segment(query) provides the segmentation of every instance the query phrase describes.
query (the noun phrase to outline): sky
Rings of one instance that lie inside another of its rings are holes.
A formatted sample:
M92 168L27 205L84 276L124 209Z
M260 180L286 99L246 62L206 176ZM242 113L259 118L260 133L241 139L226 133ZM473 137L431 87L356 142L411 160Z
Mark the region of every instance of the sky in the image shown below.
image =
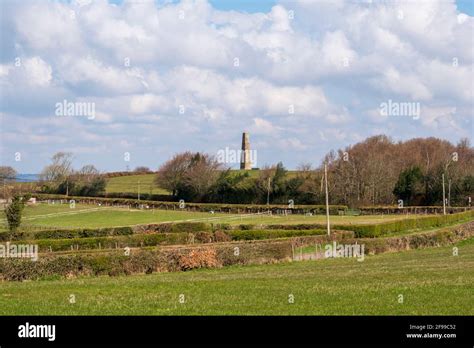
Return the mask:
M174 154L183 151L204 151L214 156L223 151L238 151L242 132L249 131L251 148L256 151L256 167L282 162L290 170L303 163L318 165L328 151L345 147L373 135L386 134L396 141L433 136L456 142L473 136L474 40L474 1L371 1L261 0L161 1L133 0L0 1L0 163L14 167L19 173L39 173L57 151L73 152L75 169L90 163L102 171L116 171L145 166L155 169Z

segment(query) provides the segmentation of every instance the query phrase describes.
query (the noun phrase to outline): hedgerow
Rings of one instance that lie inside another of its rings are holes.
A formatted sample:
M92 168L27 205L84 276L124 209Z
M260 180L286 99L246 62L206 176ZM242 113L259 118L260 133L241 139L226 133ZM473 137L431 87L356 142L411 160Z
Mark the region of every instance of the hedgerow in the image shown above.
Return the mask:
M160 201L119 198L86 197L76 196L70 196L51 194L44 194L38 193L34 196L41 200L61 200L66 201L73 200L77 203L113 205L129 205L134 207L143 206L147 206L151 208L170 210L182 210L208 212L218 212L239 214L254 213L271 212L275 214L287 212L299 214L305 213L322 214L326 212L326 205L295 205L294 208L289 208L288 205L281 205L275 204L271 205L259 204L230 204L208 203L186 203L182 209L179 202ZM345 211L348 207L344 205L330 205L330 214L336 215L341 211Z
M364 225L335 225L334 228L341 229L349 229L355 232L357 237L378 237L385 234L417 229L440 227L455 223L457 223L471 220L474 216L474 211L468 211L466 212L448 215L432 216L426 216L406 219L378 224Z
M429 228L446 226L446 225L468 221L474 217L474 211L469 211L455 214L432 216L422 216L410 217L405 219L375 224L358 224L342 225L336 224L330 226L334 229L354 231L357 237L379 237L386 234L406 231L411 230ZM285 229L300 230L321 229L325 228L325 224L276 224L274 225L265 225L261 227L264 229L276 229L281 230Z
M204 267L218 267L237 264L256 264L277 262L291 260L294 256L295 247L320 243L327 243L336 238L338 233L330 237L322 235L298 237L274 240L240 242L222 243L209 245L172 247L168 246L152 249L132 249L130 255L125 255L122 250L93 252L87 253L47 254L43 255L35 262L26 259L0 258L0 280L16 280L37 279L54 276L71 277L83 275L108 275L112 276L139 273L164 272L185 270ZM474 236L474 221L460 226L452 227L433 232L406 236L375 239L371 238L361 239L346 239L345 243L357 242L365 245L365 253L377 253L432 246L444 245ZM339 236L344 238L344 232Z
M310 229L306 230L241 230L227 231L226 233L234 240L254 240L267 239L284 238L300 236L315 235L322 235L326 234L326 230L318 229Z

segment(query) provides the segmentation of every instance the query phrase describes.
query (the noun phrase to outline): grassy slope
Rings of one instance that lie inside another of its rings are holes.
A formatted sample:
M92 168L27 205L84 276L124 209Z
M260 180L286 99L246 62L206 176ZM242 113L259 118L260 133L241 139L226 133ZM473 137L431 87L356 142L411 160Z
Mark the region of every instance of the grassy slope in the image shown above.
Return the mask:
M354 259L331 259L256 266L236 266L220 269L111 278L104 277L17 283L13 282L0 283L0 315L56 314L63 315L96 314L145 315L263 314L268 315L355 315L370 314L401 315L405 314L424 315L474 315L474 239L459 243L459 256L452 256L452 247L432 248L366 257L364 262L358 262ZM70 304L68 300L71 293L76 296L76 304ZM178 300L180 293L185 295L186 303L180 304ZM288 303L288 295L293 293L295 300L293 304ZM398 294L404 295L404 304L398 303Z
M140 181L140 192L144 194L170 194L167 191L157 187L153 183L156 176L155 174L143 174L141 175L135 175L116 177L108 178L107 180L106 193L113 193L122 192L133 193L138 194L138 181Z

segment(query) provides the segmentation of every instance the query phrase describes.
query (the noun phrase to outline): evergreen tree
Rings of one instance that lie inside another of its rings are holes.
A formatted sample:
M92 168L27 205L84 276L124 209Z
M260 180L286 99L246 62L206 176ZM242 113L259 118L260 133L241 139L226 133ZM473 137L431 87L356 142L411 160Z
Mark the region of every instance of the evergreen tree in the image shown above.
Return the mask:
M15 196L10 204L6 207L5 212L10 231L14 232L17 230L21 223L22 214L24 206L23 202L19 196Z

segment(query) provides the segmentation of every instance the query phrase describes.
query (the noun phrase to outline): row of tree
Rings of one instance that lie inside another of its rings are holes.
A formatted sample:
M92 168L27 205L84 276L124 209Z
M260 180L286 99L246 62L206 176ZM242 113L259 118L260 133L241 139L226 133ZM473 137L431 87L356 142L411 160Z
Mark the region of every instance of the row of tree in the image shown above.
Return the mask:
M99 196L105 194L106 184L106 180L93 165L86 165L78 170L74 170L72 164L73 157L72 153L66 152L57 152L52 158L52 163L46 166L40 174L40 178L43 192L69 195L76 196Z
M474 150L467 139L463 139L456 145L438 138L417 138L402 142L396 142L384 135L378 135L367 139L354 145L328 153L319 166L314 168L309 164L300 165L297 171L287 172L282 163L272 166L267 166L257 171L233 171L225 167L209 154L186 152L177 154L161 166L156 174L155 185L169 191L174 198L194 202L239 203L264 203L287 204L291 199L297 204L324 204L323 177L324 163L328 166L329 195L331 204L345 204L351 206L395 204L400 198L405 205L427 205L442 204L443 190L443 176L447 200L449 205L468 205L474 193ZM73 170L71 153L60 152L54 155L50 164L44 168L41 174L42 192L84 196L100 196L105 194L106 178L92 165L87 165L78 170ZM6 189L5 182L15 177L16 173L12 167L0 167L0 176ZM136 173L151 173L148 167L138 167Z
M346 204L350 206L394 204L401 199L405 205L425 205L442 204L443 176L448 204L455 205L468 205L474 192L474 150L464 138L456 146L447 141L434 138L419 138L397 143L386 136L381 135L369 138L352 146L328 153L319 167L313 169L310 164L301 164L296 172L288 172L281 163L265 167L254 177L247 172L237 172L226 169L211 156L206 154L186 152L178 154L161 166L156 177L156 185L170 191L175 198L198 202L246 203L273 203L286 204L291 199L297 204L324 204L324 195L322 183L324 163L328 166L330 200L332 204Z

